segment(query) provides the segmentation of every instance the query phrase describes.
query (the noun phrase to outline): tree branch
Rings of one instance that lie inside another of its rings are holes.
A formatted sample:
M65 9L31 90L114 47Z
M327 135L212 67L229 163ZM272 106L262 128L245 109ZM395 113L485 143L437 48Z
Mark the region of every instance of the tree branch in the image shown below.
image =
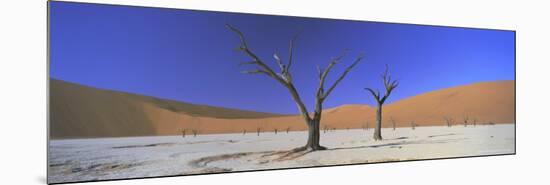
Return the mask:
M293 36L294 37L290 40L289 45L289 55L287 67L286 69L287 71L291 69L290 68L292 64L293 60L292 61L293 57L293 53L294 43L300 33L300 32Z
M340 76L332 85L326 92L323 96L323 99L325 99L343 79L353 67L354 67L362 60L363 56L361 53L352 64L348 66L345 70ZM328 74L328 71L327 72Z
M287 81L282 78L275 73L271 68L264 63L251 51L249 49L247 45L246 40L243 33L239 30L235 28L228 24L224 25L230 30L234 32L239 36L241 44L240 48L240 52L241 51L245 52L248 56L252 58L256 65L258 65L263 71L267 72L269 76L273 78L282 84L286 86L287 85Z
M248 74L265 74L269 76L271 75L267 72L263 70L257 69L255 70L249 70L241 71L241 73Z
M383 103L385 102L388 97L389 97L391 93L398 85L399 84L397 80L392 81L391 76L388 75L388 64L385 65L385 70L383 76L384 86L386 91L384 96L381 101Z
M367 90L372 94L374 98L377 102L378 104L380 101L380 97L379 99L380 95L380 92L378 91L375 92L373 89L369 88L365 88L365 90Z
M228 24L224 25L230 30L236 33L240 38L241 45L238 49L246 54L251 58L252 58L254 63L250 62L250 64L256 64L259 69L247 71L243 71L243 73L252 74L265 74L271 77L283 85L288 90L305 120L309 123L311 119L307 110L296 89L292 83L290 78L290 74L288 71L288 66L284 66L277 55L274 55L274 57L279 63L282 70L280 75L277 74L256 55L251 51L250 51L248 47L243 33L237 29ZM289 61L291 61L291 57Z

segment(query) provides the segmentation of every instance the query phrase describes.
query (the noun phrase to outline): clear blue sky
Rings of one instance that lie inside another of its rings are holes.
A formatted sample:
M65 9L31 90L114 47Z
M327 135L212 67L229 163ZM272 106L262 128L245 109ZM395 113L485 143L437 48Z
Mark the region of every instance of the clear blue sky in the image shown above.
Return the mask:
M312 110L315 90L318 83L315 65L326 66L330 59L346 48L350 50L348 56L332 70L327 82L329 86L348 64L361 52L365 53L365 59L350 72L325 102L325 108L348 104L374 104L373 99L363 88L367 87L382 88L380 77L386 63L390 65L390 74L402 82L389 99L388 103L411 96L438 89L477 82L514 79L514 32L508 31L457 28L320 19L180 10L56 2L50 2L50 47L51 51L50 70L51 78L107 89L122 91L193 103L277 113L296 114L297 110L287 91L279 84L266 76L243 74L239 72L250 67L236 65L250 59L235 50L239 43L238 37L223 26L226 22L242 30L248 39L250 48L275 69L277 69L272 53L277 50L286 59L289 39L298 31L302 33L296 41L295 61L291 70L295 84L308 108Z

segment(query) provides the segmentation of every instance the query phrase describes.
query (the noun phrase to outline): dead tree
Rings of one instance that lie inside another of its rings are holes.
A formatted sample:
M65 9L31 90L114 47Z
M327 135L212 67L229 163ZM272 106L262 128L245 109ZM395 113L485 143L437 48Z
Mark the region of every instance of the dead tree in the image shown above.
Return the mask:
M382 77L383 83L384 83L385 91L384 95L382 96L378 90L376 91L370 88L364 88L367 90L371 93L375 100L377 104L376 118L374 136L374 140L382 140L381 132L382 122L382 107L384 103L390 95L393 90L400 84L397 80L392 80L390 75L389 77L388 72L388 66L386 63L386 67L384 72L381 77Z
M287 135L288 134L290 130L290 127L287 127L286 130Z
M412 130L415 130L416 125L414 121L413 122L412 120L411 125Z
M246 133L246 129L243 129L243 135L247 134Z
M243 33L237 29L226 23L226 27L238 35L240 39L240 45L237 49L251 58L251 61L243 62L240 65L251 65L256 67L253 70L243 71L243 73L250 74L260 74L265 75L273 79L287 89L296 105L308 129L308 138L305 146L294 149L293 151L298 151L309 150L313 151L327 149L319 144L320 138L319 128L323 109L322 104L339 83L341 82L351 69L359 63L363 57L359 55L352 64L348 66L345 70L328 89L325 89L325 80L328 74L335 64L339 63L344 56L345 52L342 54L332 59L324 70L317 66L318 72L319 84L316 92L315 101L315 108L312 116L310 115L297 90L293 83L290 71L293 60L293 56L294 42L298 35L295 35L289 42L289 50L288 62L283 62L276 51L272 56L280 69L280 72L276 72L254 53L248 46Z
M468 116L464 116L463 120L464 126L464 127L468 127L467 126L469 120L469 117Z
M476 127L477 123L477 118L473 118L473 126Z
M186 134L186 129L184 129L180 132L182 132L182 137L185 138Z
M275 135L276 134L278 133L278 129L276 127L274 130Z
M261 128L257 128L257 136L260 136Z
M392 122L393 131L395 131L396 127L396 122L393 117L390 117L390 121Z
M199 131L195 129L193 129L192 132L194 137L196 137Z
M453 123L453 118L446 116L445 115L444 120L445 120L448 127L451 127Z

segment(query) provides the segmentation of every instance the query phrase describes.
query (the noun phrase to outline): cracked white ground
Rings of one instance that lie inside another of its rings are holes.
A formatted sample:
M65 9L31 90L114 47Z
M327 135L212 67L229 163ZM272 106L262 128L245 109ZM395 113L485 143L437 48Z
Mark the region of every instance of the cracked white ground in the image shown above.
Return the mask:
M321 132L321 144L329 149L327 150L305 153L288 153L287 151L305 144L307 132L276 133L264 132L257 137L256 133L240 134L219 134L191 136L166 136L119 138L50 140L48 179L50 183L131 178L218 172L300 167L343 164L426 159L486 155L511 154L515 152L515 124L500 124L491 126L483 125L465 127L461 125L450 127L418 127L414 130L406 127L397 129L383 128L382 133L384 140L375 142L372 138L373 129L365 130L357 129L332 131L325 133Z

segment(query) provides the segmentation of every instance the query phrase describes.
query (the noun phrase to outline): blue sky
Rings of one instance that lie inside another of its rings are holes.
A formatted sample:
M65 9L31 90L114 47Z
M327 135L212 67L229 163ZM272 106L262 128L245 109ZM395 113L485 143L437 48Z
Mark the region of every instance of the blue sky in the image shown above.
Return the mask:
M301 32L296 42L293 66L291 70L294 82L308 108L312 110L314 95L318 83L316 65L325 67L331 58L336 56L344 49L349 49L348 55L330 72L326 86L330 85L350 62L362 51L365 57L348 75L325 101L325 108L348 104L374 104L372 96L363 89L367 87L382 88L381 74L386 63L390 66L390 74L400 81L400 85L392 94L387 103L415 95L443 88L483 81L514 80L515 34L511 31L443 27L321 19L212 12L59 2L50 2L50 77L80 84L101 88L134 93L193 103L277 113L296 114L297 110L286 89L267 76L241 74L242 70L251 69L246 66L238 66L239 62L250 61L245 55L235 50L239 43L238 37L223 26L228 23L239 29L246 35L249 46L266 63L277 69L272 53L278 51L283 59L287 57L288 41L294 34Z

